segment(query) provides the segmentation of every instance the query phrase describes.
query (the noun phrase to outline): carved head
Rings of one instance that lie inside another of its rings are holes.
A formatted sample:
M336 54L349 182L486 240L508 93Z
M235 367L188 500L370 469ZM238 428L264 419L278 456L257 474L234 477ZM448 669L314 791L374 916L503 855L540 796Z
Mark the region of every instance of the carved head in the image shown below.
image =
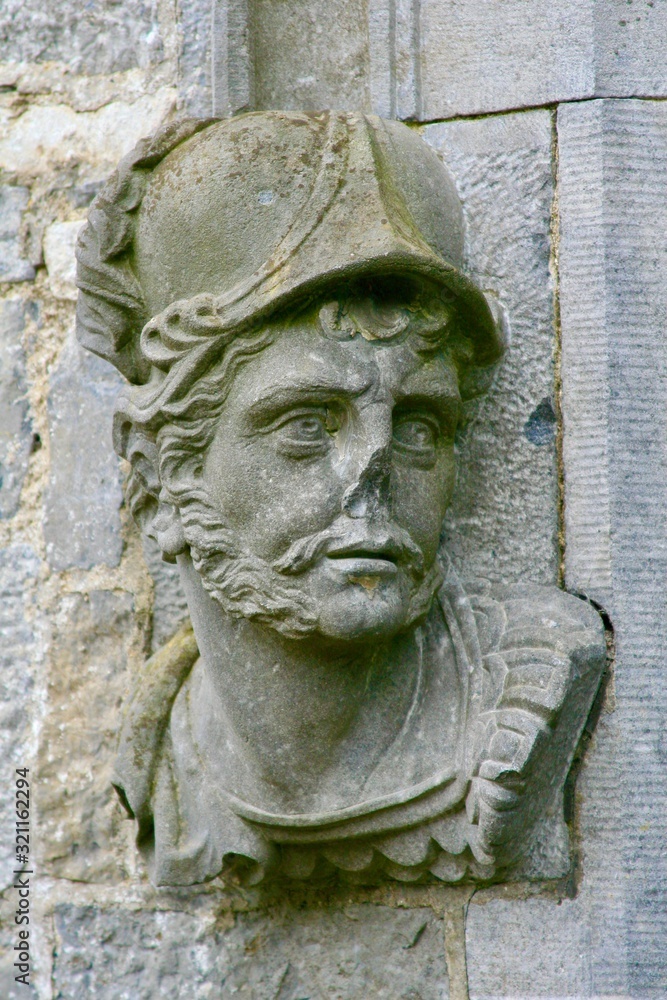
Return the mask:
M455 188L438 158L409 127L367 116L337 113L315 115L268 112L228 120L180 123L143 142L124 162L95 203L78 247L80 297L77 317L80 342L114 363L132 383L117 405L114 445L132 466L127 495L135 518L171 561L178 557L190 582L191 611L199 584L230 614L261 622L292 638L317 633L321 639L362 641L397 634L425 616L441 577L437 557L442 523L455 481L454 440L462 400L480 391L503 350L502 335L487 297L463 275L463 221Z

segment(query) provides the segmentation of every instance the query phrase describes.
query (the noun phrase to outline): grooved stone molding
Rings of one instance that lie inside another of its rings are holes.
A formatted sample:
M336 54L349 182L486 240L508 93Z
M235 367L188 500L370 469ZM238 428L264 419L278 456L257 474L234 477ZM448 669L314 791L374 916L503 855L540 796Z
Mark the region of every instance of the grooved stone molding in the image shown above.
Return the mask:
M570 589L588 593L608 607L615 630L616 654L613 677L577 786L582 877L575 900L502 900L480 892L468 910L467 939L470 994L479 1000L536 996L663 998L667 991L667 871L665 867L665 830L667 826L667 677L664 665L667 646L667 496L665 490L667 435L664 331L667 308L664 280L667 258L667 108L661 102L606 100L560 106L558 110L561 308L565 494L566 583ZM519 953L511 943L526 941Z
M368 30L370 97L373 112L383 117L420 120L422 116L421 97L421 75L422 69L420 27L421 0L368 0Z
M301 0L288 4L265 0L212 0L214 107L217 114L230 114L246 108L281 108L317 110L327 107L372 111L384 117L423 121L487 113L597 97L667 95L667 76L664 72L664 40L667 34L667 6L654 0L505 0L501 3L471 3L466 0L351 0ZM191 20L189 13L183 23L186 32Z
M210 4L212 111L216 116L229 116L254 106L254 83L250 49L249 0L209 0ZM281 6L283 12L289 8Z

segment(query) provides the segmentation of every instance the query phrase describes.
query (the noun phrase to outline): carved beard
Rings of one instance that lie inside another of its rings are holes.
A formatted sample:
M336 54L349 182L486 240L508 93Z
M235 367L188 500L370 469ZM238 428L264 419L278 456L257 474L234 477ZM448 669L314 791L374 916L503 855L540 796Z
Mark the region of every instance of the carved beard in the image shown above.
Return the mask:
M180 502L180 513L186 540L190 547L191 557L205 588L227 613L235 617L244 617L269 626L289 638L303 637L316 631L319 623L315 604L294 579L316 563L326 552L331 544L342 537L341 529L333 527L296 541L281 558L272 564L254 555L241 545L237 534L223 525L213 507L199 497ZM437 560L426 572L423 568L424 560L421 551L405 529L391 523L388 527L394 541L401 547L415 582L410 601L404 629L408 628L426 616L431 606L434 594L442 582L442 571Z

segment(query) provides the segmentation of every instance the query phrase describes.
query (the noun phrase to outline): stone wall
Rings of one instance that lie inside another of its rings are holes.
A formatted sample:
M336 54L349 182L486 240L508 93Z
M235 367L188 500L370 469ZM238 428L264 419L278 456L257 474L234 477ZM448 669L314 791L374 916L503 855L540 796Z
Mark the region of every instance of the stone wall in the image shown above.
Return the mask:
M509 0L503 3L438 0L120 0L82 6L53 0L6 0L0 11L0 668L0 719L1 995L52 998L344 998L517 1000L531 998L661 998L667 996L667 564L667 359L663 333L667 311L667 95L667 8L661 0ZM513 346L496 382L460 437L461 474L447 526L450 550L464 576L559 583L602 604L614 627L616 656L587 729L567 799L573 843L572 876L556 884L521 882L476 890L408 887L279 898L213 884L198 890L153 890L136 858L132 833L108 784L120 701L137 665L174 631L185 612L174 572L141 540L122 503L122 475L110 444L110 416L120 380L111 368L80 351L73 337L73 245L88 204L120 157L161 123L185 113L207 115L213 105L219 115L250 108L360 108L411 121L449 165L466 210L469 270L501 300L509 316ZM14 768L32 769L32 989L14 983L13 798Z

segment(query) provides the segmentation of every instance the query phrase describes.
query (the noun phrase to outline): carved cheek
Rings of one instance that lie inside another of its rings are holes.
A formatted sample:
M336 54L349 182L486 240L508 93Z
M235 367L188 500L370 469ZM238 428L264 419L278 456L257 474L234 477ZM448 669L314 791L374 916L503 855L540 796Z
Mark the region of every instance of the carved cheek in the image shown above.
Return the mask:
M437 551L444 517L450 501L455 481L455 465L453 448L445 448L432 469L419 469L394 461L392 471L391 482L392 514L396 521L407 529L428 558L434 558Z

